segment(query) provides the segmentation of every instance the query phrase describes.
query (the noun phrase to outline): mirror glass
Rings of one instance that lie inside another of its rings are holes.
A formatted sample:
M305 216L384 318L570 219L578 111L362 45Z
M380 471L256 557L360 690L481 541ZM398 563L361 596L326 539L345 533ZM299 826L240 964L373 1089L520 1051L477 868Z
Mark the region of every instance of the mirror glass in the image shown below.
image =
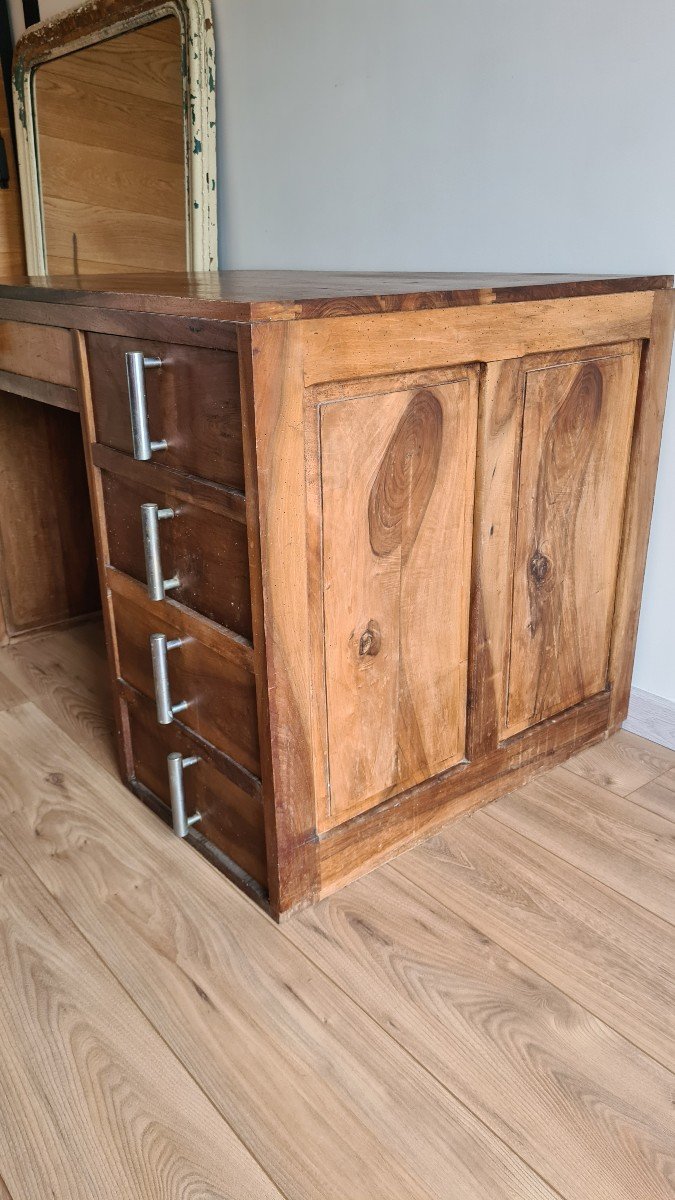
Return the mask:
M188 248L184 98L181 25L174 15L35 65L32 86L46 273L65 274L182 270L188 265Z

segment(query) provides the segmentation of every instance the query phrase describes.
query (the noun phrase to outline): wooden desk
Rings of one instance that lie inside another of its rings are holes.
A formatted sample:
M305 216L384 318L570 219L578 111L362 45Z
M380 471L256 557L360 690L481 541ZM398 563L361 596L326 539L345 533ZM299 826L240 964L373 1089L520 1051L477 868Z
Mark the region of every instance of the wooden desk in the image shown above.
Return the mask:
M487 801L618 728L626 714L673 330L671 279L497 276L376 276L233 272L201 276L95 278L78 290L71 281L27 280L0 285L0 590L8 639L90 612L98 603L97 566L114 688L121 770L132 789L277 917L310 903L426 836L451 817Z

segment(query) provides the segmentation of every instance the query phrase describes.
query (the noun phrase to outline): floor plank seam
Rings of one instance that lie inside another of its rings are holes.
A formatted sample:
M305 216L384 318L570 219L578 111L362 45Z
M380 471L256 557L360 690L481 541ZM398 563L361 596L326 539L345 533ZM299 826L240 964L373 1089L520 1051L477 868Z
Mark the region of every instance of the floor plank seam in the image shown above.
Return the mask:
M498 821L501 825L525 838L533 845L546 851L583 875L594 884L600 884L637 908L649 914L650 917L663 921L669 927L675 927L675 918L671 921L660 913L655 912L610 884L603 880L598 879L576 863L572 862L563 855L547 847L543 847L536 840L520 830L514 830L512 826L497 815L486 811L486 816Z
M278 926L278 933L292 946L351 1004L357 1007L361 1013L393 1042L422 1071L427 1075L465 1111L505 1147L507 1151L521 1162L525 1168L544 1184L552 1194L562 1200L568 1200L551 1182L516 1149L512 1146L491 1126L424 1063L420 1061L406 1045L397 1038L371 1013L316 961L312 958L300 944L289 938L283 926Z
M617 1029L603 1016L595 1012L585 1003L570 994L557 984L552 983L547 977L520 956L513 948L503 945L492 932L487 933L463 914L455 909L447 900L428 890L421 884L398 869L395 861L388 865L411 886L440 905L464 923L481 937L486 937L496 946L519 963L549 987L557 991L571 1003L586 1012L639 1053L652 1061L660 1068L666 1071L675 1078L675 1070L667 1064L658 1059L654 1054L638 1045L621 1030ZM662 920L657 914L649 913L658 920ZM635 903L629 898L625 898L630 904ZM642 911L649 912L636 905Z
M3 834L18 855L31 877L36 881L37 887L46 892L64 915L67 921L91 950L106 971L128 997L141 1018L159 1037L180 1068L189 1078L217 1115L230 1130L233 1136L240 1144L284 1200L291 1200L244 1140L234 1128L147 1014L143 1010L125 985L89 938L62 904L59 898L49 888L26 859L20 848L10 834L3 830Z

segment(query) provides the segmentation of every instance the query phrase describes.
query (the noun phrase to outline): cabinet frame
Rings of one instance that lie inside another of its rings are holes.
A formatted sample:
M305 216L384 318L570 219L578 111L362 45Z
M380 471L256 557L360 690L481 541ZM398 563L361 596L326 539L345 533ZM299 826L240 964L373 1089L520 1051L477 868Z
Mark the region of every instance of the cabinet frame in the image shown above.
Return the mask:
M239 351L249 355L243 392L250 470L255 477L256 541L261 546L252 563L258 600L254 607L254 644L265 646L265 686L258 689L269 730L269 755L263 765L263 791L275 842L269 864L270 902L280 914L314 901L432 833L450 817L483 804L617 729L626 715L665 395L673 315L672 298L666 293L635 293L612 295L426 311L254 324ZM428 779L331 829L321 830L315 747L322 745L320 708L316 703L318 671L312 613L316 612L315 581L309 568L319 542L315 488L316 426L310 411L319 399L366 393L376 375L409 387L426 371L446 376L450 367L479 362L483 378L497 364L531 355L609 346L630 341L643 341L628 477L612 633L607 690L499 744L491 695L483 683L489 639L479 610L490 566L481 550L481 522L489 493L490 459L480 412L479 423L470 619L467 759L432 779Z

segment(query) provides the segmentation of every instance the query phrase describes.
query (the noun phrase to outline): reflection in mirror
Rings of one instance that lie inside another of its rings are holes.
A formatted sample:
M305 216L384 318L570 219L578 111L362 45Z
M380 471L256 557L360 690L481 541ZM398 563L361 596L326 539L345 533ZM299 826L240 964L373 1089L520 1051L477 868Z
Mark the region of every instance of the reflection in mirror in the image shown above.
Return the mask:
M187 267L184 131L180 25L172 16L37 66L34 79L37 140L47 273L56 274L84 274L151 269L181 270Z

